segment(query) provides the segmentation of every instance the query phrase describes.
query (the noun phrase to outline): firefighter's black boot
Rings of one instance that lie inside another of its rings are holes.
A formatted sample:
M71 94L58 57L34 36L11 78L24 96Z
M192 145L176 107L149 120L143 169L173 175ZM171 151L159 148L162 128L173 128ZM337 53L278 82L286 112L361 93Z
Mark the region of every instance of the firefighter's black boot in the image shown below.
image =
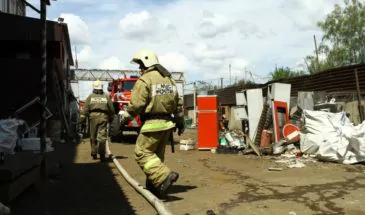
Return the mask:
M161 199L161 196L158 190L153 184L150 180L146 179L146 189L148 190L154 195L158 198Z
M105 154L99 154L100 158L100 160L101 162L105 162L106 160Z
M171 172L164 181L159 187L159 191L161 196L164 198L167 196L167 193L169 189L172 185L174 183L178 180L179 176L179 174L175 172Z
M97 160L97 154L91 154L91 157L92 155L93 160Z

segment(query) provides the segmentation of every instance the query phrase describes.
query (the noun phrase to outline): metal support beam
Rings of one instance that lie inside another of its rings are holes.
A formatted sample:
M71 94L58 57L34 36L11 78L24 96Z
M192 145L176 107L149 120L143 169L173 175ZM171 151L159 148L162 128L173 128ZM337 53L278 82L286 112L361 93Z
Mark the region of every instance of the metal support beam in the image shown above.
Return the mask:
M26 1L24 1L25 5L31 8L32 9L36 12L40 14L41 14L41 11L28 2Z
M41 171L41 176L44 181L48 180L47 179L46 166L46 152L45 154L46 146L46 128L47 124L46 121L47 113L46 109L47 103L47 24L46 15L47 11L46 10L47 4L46 0L40 0L40 7L41 5L40 14L40 22L42 23L41 34L41 63L41 91L40 96L41 106L40 127L39 131L40 139L40 148L42 156Z

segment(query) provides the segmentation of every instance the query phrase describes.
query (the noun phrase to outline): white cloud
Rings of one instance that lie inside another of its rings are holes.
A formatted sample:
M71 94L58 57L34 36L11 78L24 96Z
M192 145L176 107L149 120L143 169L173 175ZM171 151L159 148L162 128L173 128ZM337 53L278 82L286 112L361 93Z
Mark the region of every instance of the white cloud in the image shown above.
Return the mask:
M59 16L63 18L64 18L64 23L67 23L71 40L73 44L86 44L90 43L91 37L89 30L88 24L79 16L73 14L67 13L63 13ZM54 20L57 21L57 19Z
M161 2L145 4L135 0L104 0L102 5L90 9L91 5L95 5L95 0L88 4L80 0L76 3L66 0L61 3L54 2L49 15L55 17L64 16L63 11L66 7L69 15L64 17L69 26L73 45L81 42L84 46L77 46L78 50L79 67L101 67L107 69L129 66L130 59L137 50L148 48L160 54L160 62L171 71L186 71L185 75L188 80L223 77L228 80L228 65L232 65L231 76L246 77L245 68L253 73L266 77L276 65L280 66L297 67L299 61L309 54L314 54L313 34L320 40L321 33L316 26L316 22L323 18L325 14L331 10L334 4L343 0L280 0L276 1L268 0L176 0L165 4Z
M119 21L119 27L123 36L129 39L139 40L143 39L152 40L162 40L167 38L175 33L176 27L170 23L166 20L160 19L155 16L147 11L143 10L143 11L136 13L130 13L126 14L124 18Z
M94 58L93 53L90 46L86 46L78 53L77 58L78 56L78 61L81 62L89 62Z
M233 49L229 49L225 46L219 45L211 45L204 43L198 43L195 48L194 53L195 58L199 60L204 59L223 59L227 58L232 57L235 55L235 51Z
M234 58L232 61L231 65L233 68L237 68L238 69L243 70L247 68L249 64L247 60L243 58Z
M242 58L230 58L220 62L222 63L218 66L220 67L215 68L215 72L206 73L204 77L210 79L215 79L223 77L227 77L230 75L235 78L235 77L239 77L244 78L245 74L245 70L246 71L253 69L253 68L246 59ZM231 65L231 67L228 66Z
M282 2L281 6L283 10L285 15L289 18L293 20L293 26L301 30L314 30L318 29L316 23L325 17L325 14L329 13L334 7L334 3L342 3L342 0L321 1L315 0L292 0L288 1Z
M305 71L307 67L304 58L299 60L294 64L294 67L292 68L291 69L295 71Z
M218 68L225 62L221 59L216 59L206 58L208 59L204 59L201 61L201 65L205 67L214 69L217 68Z
M113 56L108 58L107 58L102 61L99 66L100 69L116 69L114 70L120 69L124 69L124 67L125 67L117 57Z
M96 67L95 66L95 60L97 57L93 52L90 45L85 45L80 49L76 50L77 51L77 55L75 55L75 50L73 49L72 52L73 57L75 64L76 62L76 56L77 58L79 68L84 68L88 69Z
M190 64L189 60L183 55L179 53L175 52L169 52L159 56L159 60L161 64L162 65L172 72L174 71L177 72L186 72L189 70Z
M226 16L219 14L215 14L209 11L203 11L203 20L200 22L198 32L199 30L199 35L203 38L212 38L217 36L218 35L229 31L232 30L232 25L228 18Z

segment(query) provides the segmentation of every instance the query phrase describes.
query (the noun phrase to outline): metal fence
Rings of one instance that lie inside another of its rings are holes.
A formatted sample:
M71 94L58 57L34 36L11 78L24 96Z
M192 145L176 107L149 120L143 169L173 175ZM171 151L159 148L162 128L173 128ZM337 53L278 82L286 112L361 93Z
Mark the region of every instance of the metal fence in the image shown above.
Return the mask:
M299 91L324 91L332 95L351 97L353 98L356 92L356 88L355 69L358 71L358 75L360 88L362 90L361 95L365 94L365 64L358 64L354 65L326 70L319 73L274 81L270 81L264 84L259 84L246 88L242 86L230 87L214 91L210 91L209 93L218 95L221 105L235 105L235 92L243 89L262 88L267 88L268 85L272 83L287 83L291 84L291 96L296 97ZM185 107L189 108L193 107L193 95L189 94L184 96L185 103ZM264 96L265 96L267 90L263 90Z

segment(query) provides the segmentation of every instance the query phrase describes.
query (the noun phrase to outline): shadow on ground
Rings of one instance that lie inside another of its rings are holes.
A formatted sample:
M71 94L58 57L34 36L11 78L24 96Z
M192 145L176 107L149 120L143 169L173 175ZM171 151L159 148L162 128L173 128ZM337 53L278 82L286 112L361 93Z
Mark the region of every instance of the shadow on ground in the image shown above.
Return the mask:
M74 163L77 151L77 145L73 144L56 144L56 155L59 159L61 167L59 177L50 177L48 181L48 186L42 192L34 187L30 188L16 199L11 202L12 215L34 214L38 215L45 214L75 215L84 214L90 215L103 214L136 214L119 185L115 180L115 176L107 163L93 162L88 153L83 160L84 163Z
M197 186L181 185L173 185L170 190L169 193L172 194L187 192L190 190L197 188Z
M131 145L135 144L138 136L136 133L130 132L124 132L123 136L122 137L120 142L118 143L127 144L133 144Z
M269 200L276 200L288 202L294 202L305 205L308 208L315 214L345 214L345 210L337 204L335 200L342 199L351 194L351 192L361 188L365 188L365 184L359 182L364 180L365 177L361 175L342 181L323 184L315 184L299 186L289 186L276 184L248 177L250 176L245 176L243 172L229 169L225 167L211 167L206 159L200 159L204 166L214 171L220 171L228 175L234 176L233 183L241 183L245 180L245 189L237 193L235 199L232 199L225 203L220 204L221 209L220 214L226 214L228 210L239 206L240 204L245 203L261 202ZM348 167L346 171L353 172L360 172L363 168L358 166L356 167ZM291 188L291 190L283 193L282 188Z

